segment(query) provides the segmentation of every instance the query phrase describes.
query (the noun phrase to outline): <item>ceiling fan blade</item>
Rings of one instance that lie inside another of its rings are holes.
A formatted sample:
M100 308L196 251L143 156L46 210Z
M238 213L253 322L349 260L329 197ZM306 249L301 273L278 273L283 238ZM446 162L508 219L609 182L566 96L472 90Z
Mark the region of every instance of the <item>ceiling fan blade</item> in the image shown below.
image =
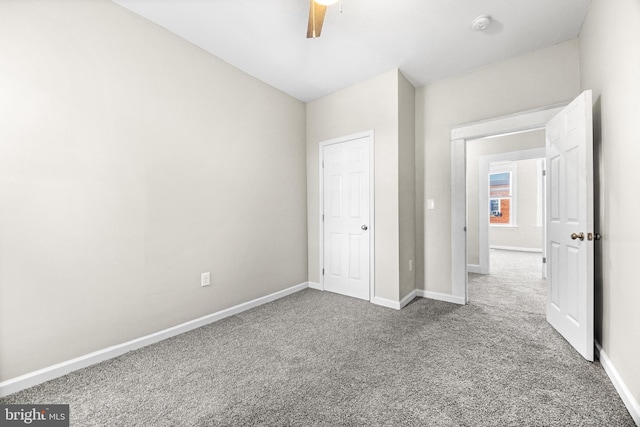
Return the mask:
M309 18L308 25L307 34L307 38L315 38L320 36L322 28L326 10L326 6L318 4L314 0L310 0Z

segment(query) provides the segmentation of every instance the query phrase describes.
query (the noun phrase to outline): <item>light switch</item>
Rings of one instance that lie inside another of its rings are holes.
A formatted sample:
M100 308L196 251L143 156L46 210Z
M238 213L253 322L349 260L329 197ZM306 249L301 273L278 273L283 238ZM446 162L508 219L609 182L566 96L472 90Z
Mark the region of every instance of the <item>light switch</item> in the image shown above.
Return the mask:
M427 209L430 210L436 209L435 208L435 200L433 199L428 199L427 202Z

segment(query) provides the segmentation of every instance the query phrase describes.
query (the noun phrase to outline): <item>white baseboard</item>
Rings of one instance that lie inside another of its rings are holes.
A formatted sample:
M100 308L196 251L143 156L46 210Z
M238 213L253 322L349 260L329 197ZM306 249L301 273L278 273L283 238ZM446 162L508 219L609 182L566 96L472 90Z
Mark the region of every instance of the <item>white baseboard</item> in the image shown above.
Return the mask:
M636 425L640 425L640 405L636 399L635 399L606 354L597 340L595 344L596 348L596 353L599 360L625 405L636 424Z
M525 252L542 253L542 248L530 248L522 247L504 246L492 245L491 244L490 249L504 250L513 251Z
M416 290L414 290L412 291L400 301L399 306L400 304L400 308L403 308L408 304L414 299L415 299L417 295Z
M305 282L298 285L249 301L185 323L120 344L103 349L63 362L8 380L0 382L0 397L8 395L62 376L72 372L118 356L130 351L138 349L163 340L215 322L225 318L303 290L309 287L310 282Z
M316 282L308 282L308 286L309 288L318 290L322 291L323 289L321 284Z
M412 301L416 296L416 290L414 290L411 292L400 301L395 301L388 299L380 297L374 297L371 302L376 305L383 306L389 308L395 309L396 310L400 310Z
M482 274L482 270L480 265L475 265L469 264L468 263L467 268L468 273L473 273Z
M466 303L463 297L458 297L453 295L434 292L417 289L416 292L416 296L437 300L453 303L461 305L465 305Z
M380 297L374 297L371 301L373 304L393 309L398 310L402 309L401 308L400 302Z

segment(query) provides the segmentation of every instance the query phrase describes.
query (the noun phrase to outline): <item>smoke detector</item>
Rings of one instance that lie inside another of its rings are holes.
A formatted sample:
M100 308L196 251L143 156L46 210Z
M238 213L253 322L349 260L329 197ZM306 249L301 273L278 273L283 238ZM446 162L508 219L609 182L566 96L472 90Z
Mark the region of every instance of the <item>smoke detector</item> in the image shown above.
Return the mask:
M491 22L491 17L488 15L483 15L476 18L471 22L471 26L472 30L477 31L483 31L488 27Z

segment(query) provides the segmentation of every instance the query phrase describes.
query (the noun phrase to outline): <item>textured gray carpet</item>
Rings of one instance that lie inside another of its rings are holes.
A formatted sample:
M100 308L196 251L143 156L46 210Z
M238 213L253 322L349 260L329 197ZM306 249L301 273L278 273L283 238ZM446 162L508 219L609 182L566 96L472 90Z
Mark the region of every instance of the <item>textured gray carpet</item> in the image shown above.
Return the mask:
M543 319L544 290L539 279L515 283L499 274L495 281L473 278L470 290L472 303L464 306L418 298L401 311L390 310L362 301L325 292L307 290L227 319L1 399L0 403L70 403L73 426L181 426L270 425L503 426L631 426L635 425L599 363L585 362ZM527 307L523 312L510 302Z
M469 299L471 303L503 308L508 310L524 311L530 313L545 314L546 298L546 283L542 276L542 255L538 253L533 253L497 250L490 250L490 275L469 274Z

